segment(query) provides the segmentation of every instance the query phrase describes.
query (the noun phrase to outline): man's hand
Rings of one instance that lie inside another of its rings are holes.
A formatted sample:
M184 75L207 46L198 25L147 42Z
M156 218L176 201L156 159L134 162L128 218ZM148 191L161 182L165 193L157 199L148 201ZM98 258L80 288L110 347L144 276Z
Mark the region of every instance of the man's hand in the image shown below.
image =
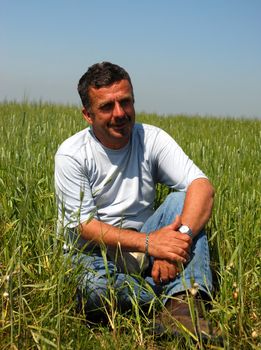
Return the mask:
M178 266L177 266L175 262L171 262L165 259L159 259L155 258L154 261L152 269L151 275L155 283L159 284L160 283L167 283L172 280L174 280L179 272ZM172 228L176 231L177 231L181 224L181 220L179 216L177 216L172 224ZM183 235L179 233L179 235L183 236L187 235Z
M149 254L154 257L160 259L165 259L169 261L177 261L182 263L186 263L189 258L189 253L192 242L192 240L189 236L185 234L181 234L178 230L181 224L181 220L179 216L177 216L174 222L169 225L151 233L149 236Z
M174 280L179 272L179 270L176 264L168 261L167 260L155 259L153 265L151 273L151 275L153 279L156 284L164 283L168 283L169 281Z

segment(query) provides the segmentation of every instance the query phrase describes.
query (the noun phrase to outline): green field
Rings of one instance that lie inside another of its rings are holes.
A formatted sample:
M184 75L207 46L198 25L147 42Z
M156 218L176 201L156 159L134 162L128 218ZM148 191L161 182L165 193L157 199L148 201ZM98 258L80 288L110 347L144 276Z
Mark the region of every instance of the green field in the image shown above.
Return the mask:
M148 318L134 305L131 315L122 315L112 306L110 317L110 326L89 327L84 320L84 316L75 312L76 303L75 296L76 280L69 263L64 261L62 254L63 240L55 236L56 212L53 181L54 155L59 144L66 138L86 126L81 116L80 108L76 107L41 104L31 104L1 103L0 108L0 290L1 295L0 340L0 349L191 349L196 347L188 338L185 345L174 339L156 340L148 333ZM218 324L223 336L225 349L261 349L261 343L261 238L260 192L261 188L260 167L261 120L225 119L178 116L168 117L141 114L136 117L138 121L160 126L172 135L185 151L209 177L216 190L215 205L212 217L207 227L216 289L213 294L213 308L210 314L210 319ZM167 189L158 187L158 202L164 195Z

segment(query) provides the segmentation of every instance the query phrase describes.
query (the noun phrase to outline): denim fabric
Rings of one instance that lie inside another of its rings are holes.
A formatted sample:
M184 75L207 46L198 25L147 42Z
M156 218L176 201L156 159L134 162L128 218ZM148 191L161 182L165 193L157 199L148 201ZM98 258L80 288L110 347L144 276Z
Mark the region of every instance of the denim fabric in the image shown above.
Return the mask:
M106 298L109 299L114 294L117 299L117 305L125 310L131 307L133 301L137 301L141 305L149 303L157 296L162 295L162 301L165 303L168 297L192 287L195 282L199 285L199 289L207 293L211 292L212 286L212 278L209 263L209 252L206 234L203 230L194 238L191 250L191 258L189 263L185 266L183 270L174 280L162 286L156 285L150 275L138 276L130 275L118 272L114 263L106 258L100 251L96 251L89 255L81 252L73 257L73 265L81 264L82 269L79 281L79 292L85 303L88 311L94 310L104 305ZM151 232L156 230L171 223L182 210L185 196L184 192L175 192L168 195L164 202L146 222L141 229L141 232ZM151 257L151 264L154 262Z

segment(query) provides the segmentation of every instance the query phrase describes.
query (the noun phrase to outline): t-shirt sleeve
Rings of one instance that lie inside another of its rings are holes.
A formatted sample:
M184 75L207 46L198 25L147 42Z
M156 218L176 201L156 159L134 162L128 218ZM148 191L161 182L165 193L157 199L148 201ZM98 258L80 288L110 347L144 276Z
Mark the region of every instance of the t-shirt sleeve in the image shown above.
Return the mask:
M165 132L166 131L161 130L157 135L154 145L154 153L156 156L158 182L165 184L171 188L175 189L179 191L186 191L188 187L195 179L202 178L208 178L194 163L185 153L182 149L172 137Z
M96 213L96 207L95 207L88 179L81 164L72 157L64 155L56 154L55 159L55 187L58 210L58 216L60 223L63 227L67 227L72 228L77 226L85 221L90 220Z

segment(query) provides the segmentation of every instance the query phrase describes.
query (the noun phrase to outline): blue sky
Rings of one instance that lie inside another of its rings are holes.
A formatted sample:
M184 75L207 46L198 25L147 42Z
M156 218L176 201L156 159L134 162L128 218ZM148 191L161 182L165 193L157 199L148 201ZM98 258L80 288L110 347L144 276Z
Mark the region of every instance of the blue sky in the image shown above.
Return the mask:
M72 103L80 106L80 100L77 93L77 83L82 74L94 63L106 60L121 65L130 73L135 90L136 110L161 114L192 114L240 117L261 117L261 0L95 0L44 0L0 0L0 100L40 100L58 103Z

